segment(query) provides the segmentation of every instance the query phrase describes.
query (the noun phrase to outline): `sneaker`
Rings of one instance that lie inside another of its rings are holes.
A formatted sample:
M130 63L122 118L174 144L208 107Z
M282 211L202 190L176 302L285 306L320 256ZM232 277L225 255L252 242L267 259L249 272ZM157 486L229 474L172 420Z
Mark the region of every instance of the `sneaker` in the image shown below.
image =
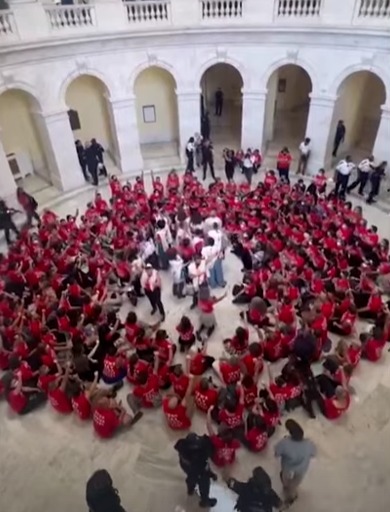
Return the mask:
M209 498L206 500L200 500L199 505L202 508L210 508L214 507L217 503L217 499L215 498Z

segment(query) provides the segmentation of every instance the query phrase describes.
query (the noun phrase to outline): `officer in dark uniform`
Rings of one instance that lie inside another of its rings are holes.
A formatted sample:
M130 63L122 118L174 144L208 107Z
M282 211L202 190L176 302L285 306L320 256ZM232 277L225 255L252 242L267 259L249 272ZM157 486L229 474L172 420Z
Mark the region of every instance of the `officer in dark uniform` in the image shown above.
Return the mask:
M13 214L17 213L17 210L10 208L6 205L5 201L0 199L0 229L4 231L7 244L10 245L11 243L10 232L13 231L19 237L19 232L16 226L13 221L12 216Z

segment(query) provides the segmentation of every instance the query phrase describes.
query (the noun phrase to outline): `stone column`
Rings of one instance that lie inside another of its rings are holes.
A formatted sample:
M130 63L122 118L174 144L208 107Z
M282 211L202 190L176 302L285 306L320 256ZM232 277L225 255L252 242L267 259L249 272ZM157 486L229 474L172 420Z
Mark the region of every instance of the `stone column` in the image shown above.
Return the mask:
M0 198L6 200L8 204L12 204L14 196L16 189L16 185L15 180L8 162L1 138L1 127L0 129Z
M244 88L242 91L243 95L242 120L241 147L247 148L258 149L262 150L265 113L266 101L266 91L262 90L248 90Z
M37 112L33 114L40 133L42 143L45 153L46 161L50 175L50 179L53 185L60 190L66 191L85 185L84 178L78 161L76 149L67 111L63 110L55 112Z
M382 109L382 113L380 123L377 134L374 146L373 153L376 162L386 161L390 164L390 105L383 105L381 109Z
M335 104L337 97L328 95L316 95L310 94L311 101L306 130L306 137L310 137L312 149L308 164L308 174L315 175L320 168L326 166L328 149L328 142L330 135Z
M185 147L188 139L196 133L200 133L200 118L201 114L200 103L200 98L201 90L176 90L177 99L179 130L179 152L182 163L186 162L185 155Z
M106 99L111 109L112 127L113 134L115 141L117 155L117 165L123 174L127 173L138 174L143 168L143 161L140 146L137 120L136 103L135 96L120 99L110 98Z

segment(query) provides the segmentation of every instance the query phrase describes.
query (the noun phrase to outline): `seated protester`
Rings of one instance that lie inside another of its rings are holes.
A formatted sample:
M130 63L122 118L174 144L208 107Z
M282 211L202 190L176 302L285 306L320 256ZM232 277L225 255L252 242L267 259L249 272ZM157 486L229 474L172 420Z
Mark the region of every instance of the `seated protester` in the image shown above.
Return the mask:
M241 356L247 351L248 347L249 333L248 329L244 328L240 326L236 329L235 334L231 339L225 339L223 342L225 351L231 355Z
M318 404L322 413L327 419L332 420L340 418L344 412L348 410L350 403L350 396L346 382L344 374L343 376L341 385L337 385L332 396L328 396L328 395L321 392L321 387L320 387L318 399Z
M153 345L154 350L158 352L158 355L160 363L165 363L172 360L175 354L177 347L169 340L167 332L163 329L158 329L155 335L155 339Z
M240 442L234 438L233 431L223 424L218 426L218 431L216 432L213 427L211 414L213 408L211 407L207 413L207 431L214 449L211 459L214 464L219 467L224 467L235 462L236 454L237 449L240 447Z
M345 339L340 339L335 349L335 354L338 360L343 367L350 366L354 369L360 361L362 353L362 346L360 342L355 341L349 344Z
M126 377L127 371L127 360L123 352L124 348L118 349L114 344L108 347L106 356L105 357L103 363L102 380L107 384L114 384L121 381Z
M92 417L94 430L99 437L105 439L113 437L119 428L127 428L135 424L142 417L143 413L138 410L133 410L129 403L130 411L128 411L122 406L121 402L117 402L114 398L104 396L98 398L93 405L93 415Z
M282 303L279 303L277 307L277 318L279 322L289 326L294 324L296 321L295 309L291 299L288 297L283 297Z
M270 363L267 364L269 383L269 389L272 396L280 408L284 408L288 411L290 411L301 405L302 385L298 373L292 369L290 365L285 365L282 371L282 374L274 379L273 377Z
M242 388L244 395L244 404L247 409L251 409L253 406L258 395L258 391L257 384L259 375L257 371L254 376L246 375L242 378L241 383Z
M323 370L321 374L317 375L315 379L317 384L318 390L322 397L330 398L334 396L336 389L340 382L337 379L337 373L340 367L338 361L328 356L324 361L322 366Z
M209 369L213 367L213 363L215 362L215 358L211 356L207 355L207 343L203 343L202 349L197 349L191 348L189 355L189 373L193 375L198 376L202 375Z
M248 414L245 423L245 429L244 436L241 440L242 444L248 449L253 452L259 452L263 450L267 445L268 439L268 428L262 416L253 412Z
M379 327L374 327L370 333L363 333L360 335L360 339L362 346L362 358L366 359L372 362L376 362L380 360L386 343L386 339L383 330Z
M196 342L194 331L194 327L190 320L187 316L183 316L180 321L175 330L179 333L178 343L180 348L180 352L183 353L187 350L191 348L191 346Z
M384 307L381 296L380 292L374 290L370 295L366 306L358 308L357 311L359 318L367 319L376 320L379 314L382 313Z
M68 391L67 387L69 380L71 369L71 363L68 362L66 366L65 371L63 375L58 377L55 381L51 382L48 387L48 398L50 403L54 409L58 412L62 414L70 414L73 410L71 401L67 391Z
M232 384L236 384L240 380L241 376L241 369L239 360L236 356L232 356L228 359L222 358L213 362L212 366L214 370L222 382L226 385Z
M126 335L126 339L132 347L134 345L135 341L138 334L141 328L146 328L146 324L138 320L137 314L133 311L130 311L127 315L124 327Z
M274 433L277 425L280 424L280 413L278 405L276 401L271 397L269 391L264 388L259 391L259 405L254 408L253 412L257 411L261 415L265 422L267 426L268 437L271 437Z
M331 318L328 323L328 330L335 334L348 336L353 332L357 316L356 308L352 303L347 310L343 313L340 319Z
M207 378L203 377L199 382L194 385L194 390L193 395L196 408L202 412L208 412L210 408L214 407L216 405L218 397L218 389L213 383L211 378Z
M81 383L75 382L70 391L71 402L74 413L83 421L88 420L91 416L91 405L89 399L89 390L82 385ZM98 375L96 372L96 384Z
M256 295L257 291L257 286L254 281L253 276L251 272L245 272L242 285L235 285L232 292L234 299L233 297L232 304L249 304Z
M127 364L127 379L130 384L139 385L139 376L143 374L152 372L152 365L148 362L142 359L134 352L129 358Z
M172 383L174 395L175 394L181 399L183 399L187 392L190 381L190 377L183 368L182 364L176 364L178 365L171 366L169 374L171 385ZM186 365L189 366L189 360L187 360Z
M254 377L257 371L259 376L263 369L264 364L263 362L262 353L263 353L261 344L258 342L252 342L248 348L248 353L241 358L240 364L242 371L244 375L248 375Z
M238 434L243 428L244 400L244 394L242 388L239 386L234 394L228 393L221 407L218 411L218 423L224 423L228 428L233 429Z
M158 354L156 352L153 370L152 372L145 371L139 374L138 379L138 383L134 388L132 394L128 396L128 403L133 410L137 410L141 407L148 408L155 408L161 406L161 398L159 380L158 372L159 362Z
M11 373L9 373L8 378L3 377L1 381L4 388L4 394L9 405L14 412L20 415L24 415L36 409L46 402L46 394L36 387L23 386L22 377L20 372L17 372L13 377Z
M189 403L192 392L193 384L193 377L192 376L185 395L182 399L175 395L166 395L163 399L162 403L163 411L169 427L174 430L180 430L189 429L191 426L191 418L193 411L193 407Z
M147 334L144 328L140 328L140 329L135 339L134 346L136 353L140 359L153 363L154 355L153 342Z
M259 327L264 327L270 325L269 319L267 315L267 305L265 301L261 298L256 296L251 301L249 305L248 311L246 313L242 312L240 314L240 318L245 318L248 323L254 326Z
M282 337L281 333L278 329L272 330L266 329L265 334L263 342L262 341L263 355L264 359L269 362L276 362L282 357L283 353Z

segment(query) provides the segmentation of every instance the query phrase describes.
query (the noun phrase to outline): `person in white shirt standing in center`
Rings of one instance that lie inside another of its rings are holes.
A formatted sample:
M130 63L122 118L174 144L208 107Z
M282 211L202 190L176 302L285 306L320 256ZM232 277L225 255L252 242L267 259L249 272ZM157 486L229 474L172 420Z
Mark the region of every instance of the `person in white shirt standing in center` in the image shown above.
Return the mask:
M350 175L355 166L350 155L348 155L345 159L340 161L336 168L337 173L336 176L336 183L334 191L334 195L345 197L346 192Z
M205 260L208 273L208 281L210 288L225 287L226 283L224 279L222 264L223 253L222 250L222 232L218 232L218 224L215 222L213 229L209 234L209 236L206 241L206 245L202 250L202 256ZM213 231L215 235L215 239L210 235Z
M310 155L311 149L311 139L307 137L304 140L299 146L300 155L296 174L300 174L305 175L308 161Z

